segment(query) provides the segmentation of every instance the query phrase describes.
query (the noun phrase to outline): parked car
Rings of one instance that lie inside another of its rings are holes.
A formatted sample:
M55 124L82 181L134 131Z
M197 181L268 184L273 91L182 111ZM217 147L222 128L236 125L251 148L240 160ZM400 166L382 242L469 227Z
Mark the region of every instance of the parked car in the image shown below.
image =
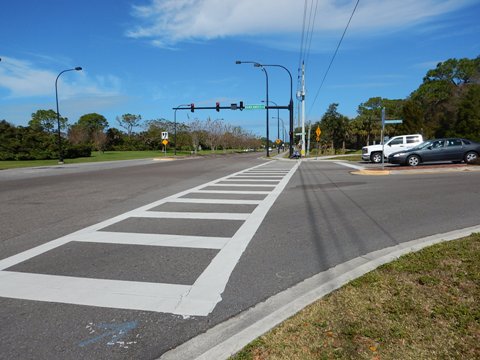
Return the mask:
M480 144L467 139L455 138L446 138L444 139L436 139L427 141L415 147L408 150L404 150L393 153L388 156L388 162L394 164L416 166L421 163L428 162L450 161L457 162L465 161L467 163L473 162L479 157L480 151Z
M419 134L415 134L411 135L405 135L397 136L393 137L386 142L383 147L381 144L366 146L362 148L362 159L365 161L370 161L374 163L378 163L382 162L382 149L386 160L390 154L397 151L409 149L423 142L423 137Z

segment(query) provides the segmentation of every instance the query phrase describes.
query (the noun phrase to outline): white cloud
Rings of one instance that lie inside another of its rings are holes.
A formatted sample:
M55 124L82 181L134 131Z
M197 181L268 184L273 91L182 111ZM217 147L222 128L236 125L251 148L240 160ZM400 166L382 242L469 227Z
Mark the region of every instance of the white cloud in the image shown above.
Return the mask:
M304 1L290 0L151 0L148 5L134 6L132 14L138 21L137 26L127 32L127 36L140 39L147 39L157 46L169 47L181 41L204 40L234 36L265 36L301 33L304 13ZM408 26L429 20L435 17L458 9L475 2L474 0L362 0L359 4L350 28L359 31L377 31ZM315 28L316 33L344 29L357 0L318 0ZM307 11L307 22L311 12Z
M51 96L55 94L55 81L59 73L44 69L31 62L9 57L2 57L2 65L0 68L0 87L6 89L9 98L22 98L42 96ZM80 95L87 95L110 96L118 94L120 87L120 80L116 77L111 75L101 76L94 78L91 77L84 71L75 72L75 74L63 74L58 80L58 87L59 97L64 99Z

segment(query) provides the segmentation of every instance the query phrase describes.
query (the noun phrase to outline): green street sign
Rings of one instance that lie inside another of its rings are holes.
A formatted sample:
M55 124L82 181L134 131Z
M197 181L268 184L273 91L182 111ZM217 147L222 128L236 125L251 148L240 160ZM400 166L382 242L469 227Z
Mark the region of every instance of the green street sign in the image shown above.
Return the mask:
M403 123L403 120L401 119L396 119L392 120L384 120L384 123L387 124L399 124Z
M265 109L265 105L261 104L256 104L252 105L245 105L244 109L247 110L261 110Z

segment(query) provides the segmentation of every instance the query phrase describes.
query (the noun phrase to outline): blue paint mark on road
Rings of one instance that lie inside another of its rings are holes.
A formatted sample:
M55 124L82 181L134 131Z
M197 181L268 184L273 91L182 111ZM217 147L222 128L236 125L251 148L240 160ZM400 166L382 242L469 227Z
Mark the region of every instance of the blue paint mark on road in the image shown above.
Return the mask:
M109 340L106 344L110 346L114 345L120 341L124 337L132 330L138 326L138 321L132 321L119 324L110 324L102 323L95 326L98 328L106 332L102 333L102 334L90 339L82 341L78 345L82 347L98 342L103 339L108 338Z

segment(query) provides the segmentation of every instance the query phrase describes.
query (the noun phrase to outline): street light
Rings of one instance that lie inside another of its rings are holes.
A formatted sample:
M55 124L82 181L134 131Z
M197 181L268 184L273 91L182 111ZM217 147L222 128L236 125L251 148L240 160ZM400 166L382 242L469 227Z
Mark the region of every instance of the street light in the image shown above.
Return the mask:
M282 129L283 143L285 143L285 126L284 122L282 118L279 118L280 122L281 120L282 125Z
M59 158L59 164L63 164L63 155L62 151L61 134L60 117L59 113L58 96L58 89L57 85L59 77L65 72L72 71L78 71L82 70L82 67L74 67L76 68L68 69L64 70L59 73L55 81L56 104L57 121L58 131L58 138Z
M259 64L260 66L265 67L279 67L285 70L288 74L290 78L290 99L288 107L289 109L290 136L289 139L290 143L289 152L290 158L293 154L293 145L294 137L293 130L294 132L293 125L293 82L291 72L284 66L276 64Z
M185 108L187 109L191 107L191 104L180 104L182 105L178 105L174 110L174 144L175 142L174 149L174 154L176 157L177 153L177 146L176 148L177 142L177 132L176 113L179 108Z
M277 139L280 139L279 122L279 110L277 107ZM273 101L269 101L269 103L271 103L278 107L278 105L277 103ZM280 150L277 143L277 152L279 155ZM261 102L266 102L262 100Z
M268 157L270 156L269 149L269 112L268 105L269 101L268 80L268 74L265 68L260 63L251 61L241 61L237 60L235 64L243 64L248 63L252 64L256 67L260 67L265 74L266 78L266 101L267 105L266 110L266 155Z

